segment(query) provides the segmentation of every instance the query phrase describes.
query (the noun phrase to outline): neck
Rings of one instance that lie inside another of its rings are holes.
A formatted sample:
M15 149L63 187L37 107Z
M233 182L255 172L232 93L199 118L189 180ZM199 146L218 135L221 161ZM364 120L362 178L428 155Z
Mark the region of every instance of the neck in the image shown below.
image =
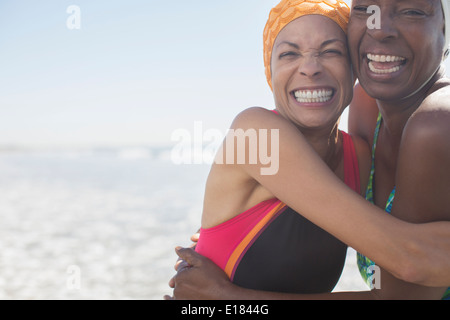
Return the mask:
M338 137L339 137L338 123L333 127L329 128L325 128L322 130L310 130L303 128L299 128L303 134L310 144L318 154L326 163L332 170L335 164L336 156L339 150L338 145L339 141Z

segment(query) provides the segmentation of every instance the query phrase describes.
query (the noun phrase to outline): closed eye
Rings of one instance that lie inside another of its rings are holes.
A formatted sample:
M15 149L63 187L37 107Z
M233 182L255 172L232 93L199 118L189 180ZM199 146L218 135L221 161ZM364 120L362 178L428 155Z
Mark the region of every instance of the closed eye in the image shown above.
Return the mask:
M322 52L321 51L321 55L342 55L342 52L340 50L334 49L328 49L330 50L326 50Z
M367 10L368 8L368 6L356 6L352 8L352 11L356 13L363 14L368 14Z
M279 55L279 57L280 59L288 57L295 57L299 55L297 52L289 51L288 52L284 52Z
M419 17L421 16L425 16L425 13L419 10L406 10L402 12L404 13L403 14L410 16L415 16Z

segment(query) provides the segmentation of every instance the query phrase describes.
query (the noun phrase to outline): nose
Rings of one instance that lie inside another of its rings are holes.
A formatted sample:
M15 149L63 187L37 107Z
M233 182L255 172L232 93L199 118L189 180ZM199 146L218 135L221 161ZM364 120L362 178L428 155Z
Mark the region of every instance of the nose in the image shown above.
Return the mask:
M315 78L321 75L323 70L323 67L318 58L319 57L312 56L308 56L310 57L305 57L299 67L298 72L303 76L310 78Z
M368 33L372 38L381 42L391 39L396 39L398 36L398 31L396 27L394 19L392 14L383 14L383 11L379 17L380 23L374 27L368 28Z

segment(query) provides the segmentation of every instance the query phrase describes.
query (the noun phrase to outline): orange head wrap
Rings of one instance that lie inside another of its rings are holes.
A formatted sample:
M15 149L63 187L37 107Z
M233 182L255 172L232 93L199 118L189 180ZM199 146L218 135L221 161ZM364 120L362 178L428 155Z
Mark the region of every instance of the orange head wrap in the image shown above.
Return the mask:
M329 18L335 21L346 33L350 12L350 10L347 4L341 0L282 0L278 5L271 10L266 26L265 26L263 38L264 42L264 59L267 81L272 89L271 76L271 61L273 45L279 33L284 27L297 18L307 15L321 15Z

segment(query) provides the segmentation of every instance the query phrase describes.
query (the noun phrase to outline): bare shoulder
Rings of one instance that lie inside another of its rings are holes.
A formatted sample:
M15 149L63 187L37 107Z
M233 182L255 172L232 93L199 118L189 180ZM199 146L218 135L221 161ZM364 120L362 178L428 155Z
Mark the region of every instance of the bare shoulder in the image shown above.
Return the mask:
M450 207L450 182L450 168L448 164L450 160L450 91L447 87L436 91L427 98L409 120L404 130L398 159L396 180L397 188L396 201L398 205L402 204L403 209L407 209L408 215L403 217L413 222L426 222L440 220L446 220L450 218L450 212L443 212Z
M293 145L299 146L308 143L304 136L294 123L274 111L258 107L252 107L243 111L237 115L232 124L230 134L232 139L238 136L258 136L262 135L263 137L267 135L271 136L274 134L279 137L277 139L280 148L289 148ZM267 145L271 145L269 141Z
M437 84L435 90L432 91L424 101L420 107L417 113L421 113L433 111L435 112L440 111L449 113L450 107L450 79L444 79L446 80Z
M423 147L431 148L435 147L440 148L450 145L450 85L446 85L435 91L426 98L416 112L412 115L407 124L403 135L405 144L407 142L414 142L414 144Z
M273 111L262 107L257 106L253 106L245 109L239 113L236 117L237 118L245 117L250 116L262 116L271 114L275 114Z
M268 125L272 122L271 117L276 116L276 114L266 109L258 107L253 107L240 112L235 118L230 128L231 129L218 151L207 180L204 201L202 224L202 228L211 228L231 219L238 214L247 210L259 203L263 201L275 197L261 185L250 175L246 169L253 166L257 168L260 161L257 145L258 146L259 137L257 133L254 134L250 129L258 130ZM242 135L237 131L242 129Z
M261 107L251 107L244 110L237 115L234 120L232 124L231 129L251 129L273 128L277 128L281 126L291 126L292 124L281 116L271 110L266 109Z
M403 133L400 153L406 152L411 156L418 156L428 163L436 165L441 163L447 167L450 160L450 86L447 85L435 91L427 97L419 108L409 119Z

